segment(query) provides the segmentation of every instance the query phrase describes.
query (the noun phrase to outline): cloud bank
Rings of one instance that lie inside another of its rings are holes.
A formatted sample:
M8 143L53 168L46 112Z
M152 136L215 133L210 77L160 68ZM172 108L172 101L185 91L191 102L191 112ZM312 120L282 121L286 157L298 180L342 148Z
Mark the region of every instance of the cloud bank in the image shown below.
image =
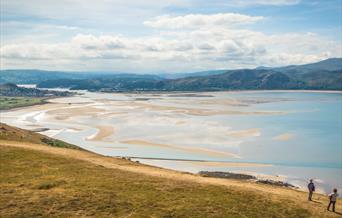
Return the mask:
M33 0L30 4L23 0L3 0L1 4L1 30L0 68L30 68L86 71L93 70L98 71L155 72L173 72L196 71L214 69L250 68L262 65L267 66L276 66L308 63L331 57L341 57L342 47L340 42L315 33L307 32L289 32L275 33L259 30L257 26L273 19L272 17L251 15L247 13L185 13L173 12L189 7L206 8L207 5L218 7L229 5L233 7L247 7L268 5L272 7L290 6L300 4L300 0L274 0L270 1L262 0L232 0L228 1L216 0L210 1L198 0L195 5L194 0L169 0L165 1L149 0L145 1L119 0L99 1L96 5L89 0L82 1L82 6L77 0L63 0L46 3L42 0ZM174 13L163 13L168 10Z
M156 28L168 28L172 29L191 28L198 28L218 26L225 27L240 25L246 24L250 24L263 19L263 17L259 16L250 16L241 14L233 13L221 13L217 14L208 15L198 14L190 14L183 16L172 16L166 15L157 17L152 20L146 21L144 23L145 26Z

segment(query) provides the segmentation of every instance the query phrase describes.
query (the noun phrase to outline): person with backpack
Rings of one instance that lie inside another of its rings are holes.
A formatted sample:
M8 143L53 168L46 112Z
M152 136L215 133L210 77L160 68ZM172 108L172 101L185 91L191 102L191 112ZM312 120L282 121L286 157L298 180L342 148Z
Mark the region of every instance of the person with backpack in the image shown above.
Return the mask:
M309 193L308 198L309 201L312 201L312 197L313 193L315 190L315 186L313 182L313 179L310 179L310 181L308 185L308 189Z
M332 206L332 211L335 212L335 206L338 195L336 187L334 190L333 188L333 192L328 195L329 197L329 202L327 210L329 211L330 209L331 204Z

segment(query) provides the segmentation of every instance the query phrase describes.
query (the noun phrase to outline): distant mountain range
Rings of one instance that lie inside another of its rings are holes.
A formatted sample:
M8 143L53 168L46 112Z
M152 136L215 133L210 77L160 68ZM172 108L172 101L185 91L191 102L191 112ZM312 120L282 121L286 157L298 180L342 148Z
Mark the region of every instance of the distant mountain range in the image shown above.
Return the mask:
M210 91L233 90L294 89L333 90L342 90L342 58L331 58L320 62L302 65L293 65L289 66L272 68L266 67L260 67L253 69L227 70L220 70L208 71L184 74L169 74L151 75L127 74L75 73L59 72L12 70L0 71L1 75L0 83L8 82L19 83L34 83L43 88L66 88L87 90L94 91L106 91L110 92L125 91Z

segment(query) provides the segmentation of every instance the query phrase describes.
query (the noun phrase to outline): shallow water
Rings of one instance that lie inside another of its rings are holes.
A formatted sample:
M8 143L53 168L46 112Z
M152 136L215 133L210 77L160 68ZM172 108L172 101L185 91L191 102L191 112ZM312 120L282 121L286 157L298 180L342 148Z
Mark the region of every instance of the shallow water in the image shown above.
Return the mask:
M1 113L1 121L9 124L27 129L46 127L51 129L44 134L76 144L92 151L107 155L177 159L262 163L273 164L269 167L253 167L207 166L185 162L146 160L139 160L151 164L181 170L195 172L202 170L230 171L277 175L294 184L304 186L308 178L315 178L320 190L325 193L333 187L342 188L342 93L333 93L253 91L249 92L223 92L186 95L181 93L173 94L162 93L144 94L118 94L81 92L84 95L67 98L52 99L52 104L36 106ZM106 126L112 126L114 130L104 132ZM92 138L101 139L95 142Z

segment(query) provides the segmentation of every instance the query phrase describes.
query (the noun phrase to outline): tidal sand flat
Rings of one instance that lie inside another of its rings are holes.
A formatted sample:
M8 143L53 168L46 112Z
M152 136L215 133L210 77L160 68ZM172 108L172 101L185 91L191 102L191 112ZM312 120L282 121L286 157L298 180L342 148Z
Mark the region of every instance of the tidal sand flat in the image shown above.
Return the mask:
M188 152L198 154L204 154L209 156L220 157L225 157L240 158L238 155L231 153L221 151L217 151L204 148L194 147L181 147L176 145L164 144L140 140L126 140L120 142L124 144L129 144L145 146L161 147L166 148Z
M202 93L200 97L192 93L170 95L166 93L103 93L81 92L84 95L50 100L49 104L29 107L1 113L1 122L27 129L45 128L49 130L41 133L81 146L91 151L110 156L142 157L141 162L157 166L191 172L208 171L231 171L274 176L304 188L308 178L316 178L318 189L324 193L334 187L342 188L342 151L341 126L342 96L340 92L325 93L319 92L251 91L249 92L220 92ZM186 161L172 161L172 159L185 160L194 160L197 164ZM145 158L166 159L164 160L154 160Z

